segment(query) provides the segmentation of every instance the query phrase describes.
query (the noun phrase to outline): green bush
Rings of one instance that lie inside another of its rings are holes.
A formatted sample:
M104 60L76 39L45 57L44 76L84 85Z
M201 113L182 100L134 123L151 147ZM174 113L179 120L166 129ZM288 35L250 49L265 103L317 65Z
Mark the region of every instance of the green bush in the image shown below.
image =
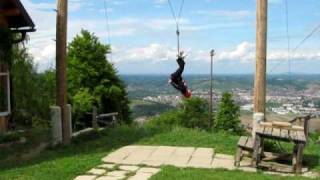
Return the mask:
M201 98L197 97L192 97L194 98L184 99L180 106L182 111L181 116L181 122L184 127L193 128L195 128L208 129L210 124L209 121L208 110L209 112L209 105L207 101Z
M41 73L37 73L36 64L34 64L33 58L28 54L27 49L20 45L16 45L13 49L13 59L11 69L11 73L12 85L11 89L12 97L13 114L12 118L16 125L21 126L29 126L37 127L38 125L41 127L48 127L50 123L49 124L50 114L50 105L55 104L55 70L48 70Z
M203 99L197 97L193 97L193 98L183 100L178 109L164 113L159 116L152 119L149 123L150 125L161 126L181 126L189 128L193 128L208 129L209 127L208 111L209 109L208 102Z
M157 126L162 126L160 127L167 126L181 126L182 124L182 111L180 110L173 110L164 113L160 115L155 117L149 121L148 125Z
M238 132L242 131L242 130L240 122L240 107L234 101L231 93L227 92L223 93L221 101L220 101L214 124L215 129L221 130L225 130L229 131Z
M14 142L20 140L20 134L16 133L13 133L5 135L0 135L0 144L8 143L10 142Z

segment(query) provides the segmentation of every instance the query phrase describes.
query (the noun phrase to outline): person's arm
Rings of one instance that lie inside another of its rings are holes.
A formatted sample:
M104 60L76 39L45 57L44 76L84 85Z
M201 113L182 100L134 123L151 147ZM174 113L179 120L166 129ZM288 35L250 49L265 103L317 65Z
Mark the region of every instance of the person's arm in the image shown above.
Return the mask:
M175 89L180 90L178 85L175 83L171 81L171 84Z

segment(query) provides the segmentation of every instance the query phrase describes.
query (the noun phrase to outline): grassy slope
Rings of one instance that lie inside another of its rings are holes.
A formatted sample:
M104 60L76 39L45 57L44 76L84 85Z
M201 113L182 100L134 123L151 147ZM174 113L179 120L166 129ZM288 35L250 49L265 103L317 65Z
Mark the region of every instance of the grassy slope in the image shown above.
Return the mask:
M43 180L50 179L71 179L85 172L91 168L101 163L101 158L122 146L132 144L157 145L197 146L215 148L217 152L233 154L235 150L235 145L239 137L222 133L209 133L207 132L182 128L167 129L153 128L123 127L116 127L118 128L108 129L102 132L85 135L73 141L72 145L67 147L59 147L45 151L35 158L27 162L0 162L0 179L39 179ZM239 172L219 172L207 170L198 170L188 169L178 172L177 174L173 173L176 170L169 168L165 168L165 171L154 178L161 179L165 179L172 174L172 180L175 177L183 179L191 174L190 178L199 179L213 176L216 174L223 176L236 176ZM246 173L242 173L246 176L254 178L258 175ZM312 147L312 152L315 153L319 146ZM262 176L266 178L271 176Z
M308 178L296 177L285 177L266 175L258 173L250 173L239 171L216 170L196 169L189 168L185 169L183 169L172 167L164 167L161 172L152 177L151 180L176 180L180 179L187 180L212 180L244 180L242 179L251 180L303 180Z

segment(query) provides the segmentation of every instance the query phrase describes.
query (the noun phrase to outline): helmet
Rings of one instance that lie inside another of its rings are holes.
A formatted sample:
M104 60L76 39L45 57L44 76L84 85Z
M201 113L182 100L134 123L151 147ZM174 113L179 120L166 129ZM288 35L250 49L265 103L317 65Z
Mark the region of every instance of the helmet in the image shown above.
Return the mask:
M189 98L193 95L192 94L190 90L187 90L184 95L184 97Z

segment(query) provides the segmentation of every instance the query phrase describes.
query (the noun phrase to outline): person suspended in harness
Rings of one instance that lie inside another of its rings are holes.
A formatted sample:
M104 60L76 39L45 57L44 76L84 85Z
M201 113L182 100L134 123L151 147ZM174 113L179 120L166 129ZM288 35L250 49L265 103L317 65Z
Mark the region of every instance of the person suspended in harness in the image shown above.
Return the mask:
M182 74L184 70L185 64L185 60L184 62L185 57L183 52L180 52L179 56L178 54L177 62L179 66L179 68L172 74L171 75L170 80L169 78L169 83L176 89L182 93L184 97L189 98L193 95L192 94L190 90L188 89L186 81L182 78Z

